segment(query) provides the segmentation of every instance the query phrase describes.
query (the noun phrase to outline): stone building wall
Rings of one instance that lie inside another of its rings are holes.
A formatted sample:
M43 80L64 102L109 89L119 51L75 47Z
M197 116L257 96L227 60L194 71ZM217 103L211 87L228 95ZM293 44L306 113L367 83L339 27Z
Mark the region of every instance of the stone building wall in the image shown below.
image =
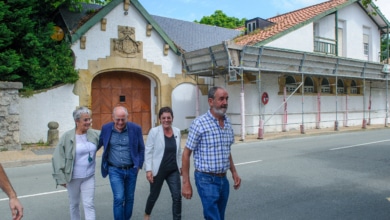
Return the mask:
M22 83L14 82L0 82L0 150L20 150L21 146L19 138L19 130L20 132L19 123L19 94L18 90L23 87Z

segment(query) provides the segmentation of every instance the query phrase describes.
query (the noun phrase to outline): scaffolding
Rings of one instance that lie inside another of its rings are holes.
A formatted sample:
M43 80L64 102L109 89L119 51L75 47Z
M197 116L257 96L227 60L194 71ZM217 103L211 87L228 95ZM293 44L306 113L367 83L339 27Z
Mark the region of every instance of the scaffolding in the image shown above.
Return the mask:
M337 87L337 78L359 79L363 81L363 86L365 90L365 80L374 81L382 81L386 83L387 88L388 72L383 70L387 67L380 63L322 54L308 52L289 50L263 46L259 47L251 46L240 46L228 41L218 45L190 52L186 52L182 56L184 67L187 75L206 77L215 77L220 74L226 81L241 81L241 139L245 140L245 121L244 84L243 82L244 74L254 74L258 76L256 82L258 86L259 100L262 92L261 85L261 73L273 74L272 73L278 74L301 75L303 80L305 76L328 77L336 77L336 89ZM264 124L260 99L259 102L259 133L258 137L262 139L263 128ZM302 88L302 119L301 132L304 133L303 120L303 104L304 91ZM335 130L339 129L336 115ZM387 119L388 105L386 105L386 123ZM365 120L365 113L364 111L363 124ZM336 102L336 113L337 111L337 100ZM386 101L388 99L386 91ZM365 98L363 92L363 101Z

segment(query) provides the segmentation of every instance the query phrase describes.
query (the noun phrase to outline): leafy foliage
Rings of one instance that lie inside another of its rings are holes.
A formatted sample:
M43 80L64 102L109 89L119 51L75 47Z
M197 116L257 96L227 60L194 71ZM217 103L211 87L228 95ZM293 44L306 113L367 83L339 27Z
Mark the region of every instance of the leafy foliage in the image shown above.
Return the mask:
M234 17L230 17L228 16L220 10L216 10L213 15L202 17L200 21L199 22L196 20L193 22L210 25L227 28L233 29L239 27L244 26L245 24L246 19L245 18L239 19Z
M78 80L78 75L73 66L74 60L69 44L65 42L58 42L51 39L54 29L54 25L51 21L51 15L55 8L46 3L50 1L34 0L11 0L9 1L0 1L0 81L15 81L22 82L25 89L41 89L48 88L63 83L73 83Z

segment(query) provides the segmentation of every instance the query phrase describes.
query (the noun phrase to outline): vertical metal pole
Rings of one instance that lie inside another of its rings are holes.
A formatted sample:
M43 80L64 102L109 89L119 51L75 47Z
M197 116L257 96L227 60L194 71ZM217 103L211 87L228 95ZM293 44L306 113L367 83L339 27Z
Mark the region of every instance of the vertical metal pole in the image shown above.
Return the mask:
M284 104L283 119L282 132L286 132L287 130L286 126L287 124L287 102L286 97L287 95L286 86L284 86L283 93L284 93L284 97L283 100Z
M321 95L320 91L318 91L317 96L317 114L316 125L316 129L320 129L321 113Z
M336 117L335 123L334 130L337 131L339 130L338 121L338 81L337 70L336 73L336 85L335 83L336 91L336 99L335 103L336 111L335 109Z
M263 139L264 129L264 122L262 116L262 109L261 92L261 71L259 70L258 74L258 78L257 82L258 84L259 100L259 122L258 135L258 139Z
M365 87L366 89L365 71L365 67L363 70L363 117L362 128L365 129L366 129L366 104L365 100L366 94ZM365 65L366 67L366 62Z
M386 112L385 123L385 127L388 127L388 111L389 107L388 96L388 75L390 74L386 73Z
M372 82L370 81L369 96L368 112L368 118L367 125L370 125L371 123L371 115L372 101L372 97L371 93L372 87Z
M304 80L304 75L302 70L306 56L305 52L303 55L299 69L299 70L301 73L301 79L302 85L301 90L302 106L302 123L300 127L300 130L301 134L305 134L304 123L304 91L305 87L304 82L305 78Z
M349 97L347 93L346 95L346 107L345 118L345 122L344 126L347 127L348 127L348 99Z
M246 134L245 127L245 107L244 88L243 73L242 69L240 69L241 81L241 91L240 95L241 107L241 141L244 141L245 139L245 132Z

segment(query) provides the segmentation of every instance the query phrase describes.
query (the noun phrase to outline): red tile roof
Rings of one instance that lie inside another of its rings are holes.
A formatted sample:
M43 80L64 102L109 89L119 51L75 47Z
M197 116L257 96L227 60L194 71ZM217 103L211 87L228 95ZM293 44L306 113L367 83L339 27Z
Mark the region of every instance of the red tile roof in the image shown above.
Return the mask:
M275 23L275 24L262 30L257 30L249 34L238 37L235 39L235 43L239 45L253 45L257 43L267 39L275 35L287 30L329 10L339 6L345 3L349 2L349 0L331 0L322 3L304 8L284 14L267 19L269 21Z

